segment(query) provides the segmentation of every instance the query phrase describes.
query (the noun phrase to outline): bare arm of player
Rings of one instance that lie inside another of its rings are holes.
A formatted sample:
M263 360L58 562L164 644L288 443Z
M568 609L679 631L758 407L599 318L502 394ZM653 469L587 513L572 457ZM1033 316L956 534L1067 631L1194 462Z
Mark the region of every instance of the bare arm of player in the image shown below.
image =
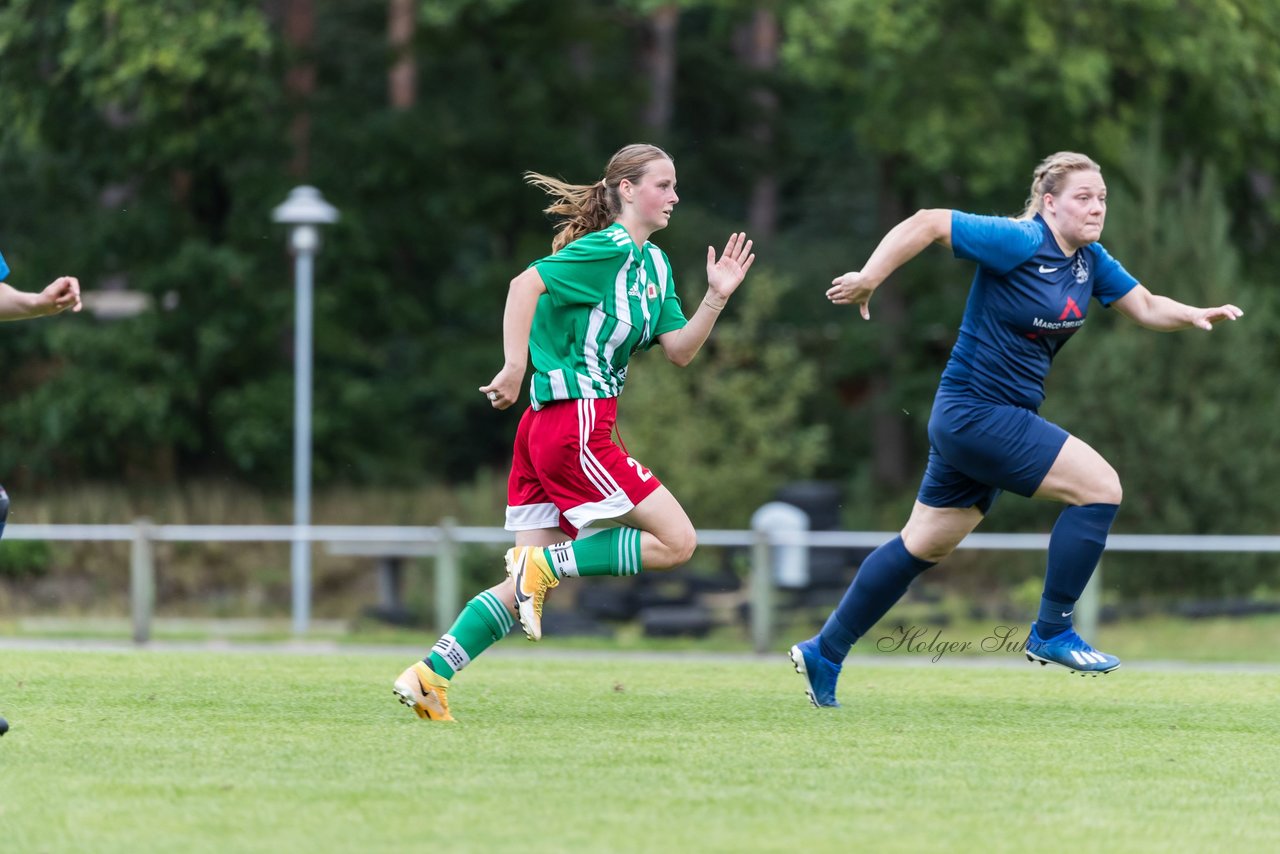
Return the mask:
M487 386L482 386L478 389L487 396L495 409L503 410L514 404L520 397L528 359L529 337L538 298L548 291L536 267L530 267L511 281L503 317L503 335L504 365Z
M707 262L708 289L697 309L682 329L663 333L657 339L668 359L682 368L690 364L701 348L728 300L744 279L754 261L753 242L743 233L735 233L729 238L721 256L717 259L714 247L708 247Z
M82 309L79 281L74 277L64 276L56 279L39 293L30 293L19 291L0 281L0 320L13 320L40 317L59 313L68 309L77 312Z
M872 294L888 276L935 241L950 249L952 211L948 209L922 209L898 224L886 234L861 270L849 272L834 279L826 294L831 302L838 305L858 305L863 319L870 320L869 303Z
M1230 304L1209 308L1200 308L1186 305L1169 298L1151 293L1145 286L1137 284L1125 296L1115 301L1112 305L1125 316L1146 328L1158 331L1175 331L1192 327L1210 331L1216 323L1226 320L1235 320L1243 315L1242 309Z

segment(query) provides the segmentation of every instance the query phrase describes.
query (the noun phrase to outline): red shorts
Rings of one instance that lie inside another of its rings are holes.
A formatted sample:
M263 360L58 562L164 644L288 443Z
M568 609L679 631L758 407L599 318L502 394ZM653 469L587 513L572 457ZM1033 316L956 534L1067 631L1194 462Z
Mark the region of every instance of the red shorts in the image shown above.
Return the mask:
M555 401L536 411L530 408L523 415L516 434L509 484L505 530L516 531L560 527L571 539L595 521L615 518L628 512L661 485L657 478L611 439L617 411L616 398Z

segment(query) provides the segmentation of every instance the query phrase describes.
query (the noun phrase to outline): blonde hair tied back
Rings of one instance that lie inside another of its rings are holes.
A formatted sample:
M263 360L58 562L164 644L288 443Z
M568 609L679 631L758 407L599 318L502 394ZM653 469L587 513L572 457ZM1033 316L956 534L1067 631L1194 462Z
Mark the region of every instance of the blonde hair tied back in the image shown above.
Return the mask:
M1040 162L1035 169L1029 195L1019 219L1030 219L1037 213L1043 213L1043 199L1046 194L1057 194L1069 174L1079 171L1096 171L1101 173L1101 167L1088 156L1077 152L1061 151L1050 155Z

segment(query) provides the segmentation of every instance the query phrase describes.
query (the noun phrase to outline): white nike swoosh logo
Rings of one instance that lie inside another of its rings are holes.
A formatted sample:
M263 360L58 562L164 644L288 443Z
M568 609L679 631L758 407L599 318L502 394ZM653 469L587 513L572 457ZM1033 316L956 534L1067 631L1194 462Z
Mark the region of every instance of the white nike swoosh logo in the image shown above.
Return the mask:
M1071 616L1074 612L1075 611L1072 611L1068 612L1064 612L1060 615L1063 617L1067 617Z
M1041 264L1038 269L1039 273L1044 274L1055 272L1062 268L1047 267Z

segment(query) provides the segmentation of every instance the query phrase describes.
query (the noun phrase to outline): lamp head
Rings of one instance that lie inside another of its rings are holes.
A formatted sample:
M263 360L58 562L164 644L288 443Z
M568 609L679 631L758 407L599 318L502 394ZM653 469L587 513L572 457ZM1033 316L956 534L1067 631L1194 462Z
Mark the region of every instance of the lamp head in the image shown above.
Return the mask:
M272 218L274 222L297 226L302 225L334 224L340 217L337 209L324 200L318 189L304 185L293 188L285 202L273 209Z

